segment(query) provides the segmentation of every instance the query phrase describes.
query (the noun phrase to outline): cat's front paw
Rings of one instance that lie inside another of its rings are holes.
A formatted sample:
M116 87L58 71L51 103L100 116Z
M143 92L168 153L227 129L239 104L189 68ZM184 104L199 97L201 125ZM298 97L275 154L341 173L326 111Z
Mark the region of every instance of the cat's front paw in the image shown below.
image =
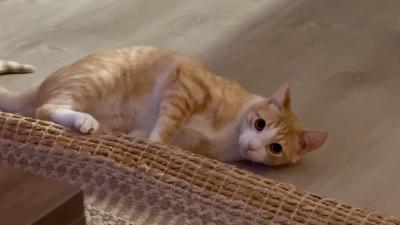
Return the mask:
M82 133L85 134L93 133L97 131L99 127L99 123L95 118L88 114L82 113L80 113L76 118L74 122L74 127Z

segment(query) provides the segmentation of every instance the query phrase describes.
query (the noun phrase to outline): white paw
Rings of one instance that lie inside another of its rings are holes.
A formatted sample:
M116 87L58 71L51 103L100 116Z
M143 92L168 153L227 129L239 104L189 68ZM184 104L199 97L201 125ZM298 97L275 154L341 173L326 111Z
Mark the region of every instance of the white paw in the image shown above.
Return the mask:
M86 134L93 133L97 131L99 127L99 123L95 118L88 114L82 113L80 113L80 114L76 116L74 123L74 127L82 133Z

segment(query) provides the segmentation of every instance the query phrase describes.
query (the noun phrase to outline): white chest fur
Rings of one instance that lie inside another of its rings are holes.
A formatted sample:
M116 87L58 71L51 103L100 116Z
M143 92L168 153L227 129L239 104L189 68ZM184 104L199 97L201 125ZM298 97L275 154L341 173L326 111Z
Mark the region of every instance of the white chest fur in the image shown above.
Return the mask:
M137 135L132 135L144 138L147 137L150 133L158 116L158 110L159 100L151 95L133 98L129 101L123 100L122 93L117 93L102 100L101 104L94 104L93 106L89 107L87 111L97 119L100 123L100 130L108 132L109 131L115 131L129 133L135 130Z
M223 161L228 161L239 160L241 157L239 151L237 122L235 121L220 129L215 129L212 125L209 119L204 115L198 115L191 118L187 125L183 130L183 131L175 140L173 144L180 146L187 146L193 144L198 144L199 141L201 145L201 140L206 139L209 146L207 146L209 149L208 155L213 158Z

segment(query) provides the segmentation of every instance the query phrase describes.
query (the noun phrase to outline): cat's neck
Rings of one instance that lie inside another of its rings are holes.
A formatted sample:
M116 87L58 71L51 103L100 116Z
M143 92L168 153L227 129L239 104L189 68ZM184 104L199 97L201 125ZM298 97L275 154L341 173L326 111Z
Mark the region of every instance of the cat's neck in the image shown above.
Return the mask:
M235 82L223 79L220 77L214 77L215 88L211 89L211 103L209 106L213 116L211 119L213 127L217 130L222 128L233 122L238 118L248 102L253 98L253 95L248 92Z
M210 153L211 157L224 161L234 161L244 159L240 152L240 148L239 139L241 132L241 126L243 118L251 107L253 105L258 102L263 100L263 98L259 96L255 95L249 95L245 101L242 106L237 112L235 119L233 120L227 125L220 130L218 132L213 138L212 146L211 147L212 151Z

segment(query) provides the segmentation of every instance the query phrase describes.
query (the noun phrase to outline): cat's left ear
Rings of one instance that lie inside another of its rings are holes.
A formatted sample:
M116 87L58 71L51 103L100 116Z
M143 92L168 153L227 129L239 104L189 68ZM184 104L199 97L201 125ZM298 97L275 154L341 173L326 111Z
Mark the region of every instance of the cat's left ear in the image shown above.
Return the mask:
M273 94L272 99L278 106L279 107L286 109L289 109L290 107L291 102L290 95L290 89L288 84L286 83L285 83Z
M327 132L312 130L302 130L300 134L300 141L301 145L300 154L304 154L311 151L315 150L322 146L325 142L328 136Z

